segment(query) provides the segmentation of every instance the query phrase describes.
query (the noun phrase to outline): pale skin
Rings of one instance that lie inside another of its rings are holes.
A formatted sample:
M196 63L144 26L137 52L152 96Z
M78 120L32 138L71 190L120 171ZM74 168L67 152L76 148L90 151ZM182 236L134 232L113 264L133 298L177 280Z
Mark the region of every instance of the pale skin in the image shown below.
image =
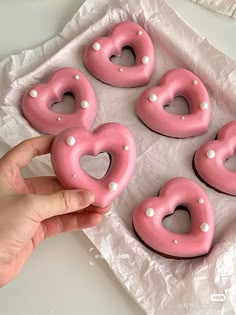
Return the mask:
M37 156L49 153L53 139L53 136L43 136L24 141L8 152L0 161L0 287L2 287L15 278L22 268L34 249L45 239L58 233L87 228L99 224L102 220L103 214L109 211L110 207L102 209L91 205L94 201L94 193L86 190L65 190L55 177L37 177L24 179L21 174L21 169L29 164L31 160Z

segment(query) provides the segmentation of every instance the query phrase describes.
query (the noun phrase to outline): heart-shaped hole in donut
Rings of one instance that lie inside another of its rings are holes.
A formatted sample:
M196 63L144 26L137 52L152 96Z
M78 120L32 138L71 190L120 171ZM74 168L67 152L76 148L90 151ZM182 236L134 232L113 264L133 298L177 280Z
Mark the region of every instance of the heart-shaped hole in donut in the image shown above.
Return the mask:
M234 154L232 157L227 158L224 162L224 166L228 169L232 171L236 172L236 151L235 149Z
M58 102L53 103L50 107L50 108L53 112L66 114L73 113L75 109L75 100L74 95L70 92L65 92L61 100Z
M82 156L79 162L82 169L90 176L98 180L99 180L103 179L109 170L111 163L111 158L109 154L105 152L97 155L98 156L86 155Z
M189 106L187 101L184 97L180 96L176 96L173 102L164 106L164 109L168 112L175 115L186 115L190 114Z
M133 48L129 46L124 46L122 49L121 53L118 57L118 55L112 55L110 58L111 62L112 62L115 64L124 66L129 67L134 66L134 65L136 61L136 57L135 52Z
M176 208L173 214L164 217L163 222L162 222L164 227L171 232L181 234L186 234L190 232L191 228L191 218L190 213L187 207L181 205L177 207Z

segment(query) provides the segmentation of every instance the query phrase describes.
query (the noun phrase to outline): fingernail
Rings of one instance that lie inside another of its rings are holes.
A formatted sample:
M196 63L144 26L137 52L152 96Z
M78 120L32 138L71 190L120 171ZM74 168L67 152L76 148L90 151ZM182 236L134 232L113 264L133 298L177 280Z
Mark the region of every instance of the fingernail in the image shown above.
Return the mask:
M87 206L93 203L94 203L95 199L95 195L93 191L83 189L79 189L78 191L77 189L78 196L80 200L80 206Z
M93 191L88 191L88 198L90 203L91 201L91 203L95 202L95 195Z

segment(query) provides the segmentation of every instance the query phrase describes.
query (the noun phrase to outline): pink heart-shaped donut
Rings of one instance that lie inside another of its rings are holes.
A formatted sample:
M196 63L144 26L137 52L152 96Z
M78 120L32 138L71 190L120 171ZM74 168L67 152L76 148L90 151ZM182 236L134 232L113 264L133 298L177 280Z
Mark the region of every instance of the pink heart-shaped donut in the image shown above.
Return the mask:
M176 68L165 73L161 79L159 86L151 88L143 92L138 101L136 112L139 117L148 127L154 131L167 136L178 138L184 138L199 135L207 131L208 129L210 118L210 100L206 88L196 75L186 69ZM165 111L164 106L172 103L177 96L183 96L187 101L189 106L190 114L184 115L176 115Z
M67 67L66 68L62 68L53 73L48 82L33 86L24 96L22 104L22 110L24 115L34 128L42 132L55 135L65 129L73 127L81 127L89 129L93 122L96 116L97 105L96 104L96 97L92 87L86 77L78 69ZM61 101L62 97L67 92L71 92L75 99L75 110L73 113L65 114L53 112L50 108L53 103Z
M84 58L84 63L88 70L98 79L105 83L119 87L133 87L145 85L150 81L154 70L155 62L155 55L152 42L149 36L141 26L133 22L123 22L116 25L110 32L108 37L103 37L97 38L91 42L85 51ZM114 55L120 55L124 46L132 47L135 53L135 62L134 66L130 66L128 67L115 64L111 62L110 58Z
M133 216L133 225L135 230L144 243L156 251L168 256L182 258L200 256L208 253L211 247L214 234L214 214L209 200L206 194L196 182L186 178L181 177L172 179L165 184L160 191L159 196L147 199L140 203L135 210ZM180 205L187 207L191 216L191 232L186 234L181 234L170 232L163 226L162 222L165 217L174 213L175 209Z
M107 123L96 128L92 133L85 129L81 128L74 128L66 130L59 134L55 139L52 146L51 153L52 164L57 177L64 187L68 189L77 189L81 188L93 190L96 196L94 205L101 207L106 207L125 189L134 171L136 160L136 147L134 139L132 135L127 128L120 124L116 123ZM81 167L79 163L80 158L85 155L90 155L95 156L102 152L107 152L111 158L111 164L107 173L102 179L98 180L88 175Z
M233 156L236 148L236 120L228 123L219 131L217 136L217 140L210 141L202 145L196 152L194 159L194 165L197 172L200 177L208 184L216 189L228 194L232 195L236 195L236 172L226 168L223 163L229 158Z

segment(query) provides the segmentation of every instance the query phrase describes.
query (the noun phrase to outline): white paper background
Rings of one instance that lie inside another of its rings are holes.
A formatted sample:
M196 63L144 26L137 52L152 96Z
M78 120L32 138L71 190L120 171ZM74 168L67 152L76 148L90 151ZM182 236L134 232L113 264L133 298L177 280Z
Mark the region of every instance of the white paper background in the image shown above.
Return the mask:
M105 257L113 271L125 288L148 314L234 314L236 310L236 250L235 246L236 234L236 199L216 192L207 187L196 178L192 168L192 158L195 151L204 142L214 138L219 128L229 121L236 118L236 109L234 103L236 95L236 78L235 63L214 48L203 38L195 33L161 0L150 0L140 1L138 6L136 0L111 0L105 4L103 0L96 1L88 0L68 24L60 35L41 47L9 58L0 64L1 77L0 84L0 139L12 146L26 138L39 135L36 131L32 128L21 115L20 106L23 94L31 85L46 80L53 71L64 66L78 67L88 77L94 88L98 98L99 110L94 126L104 122L115 121L124 124L134 135L137 145L137 164L134 176L126 190L113 204L113 209L100 226L84 231ZM188 260L170 260L163 258L149 250L139 242L132 229L132 212L136 205L145 198L156 195L163 184L168 180L177 176L185 176L196 180L208 194L215 210L216 230L213 249L207 257ZM211 96L212 116L209 131L203 136L182 140L172 139L153 133L143 125L135 115L135 108L138 97L146 88L156 85L163 74L172 67L184 67L196 73L205 84ZM113 25L125 20L133 20L146 29L154 43L157 61L154 76L148 86L130 89L115 88L102 83L89 74L83 65L82 58L85 47L95 37L106 35ZM35 175L53 174L49 157L41 157L31 163L30 168ZM226 302L211 302L211 294L226 294ZM94 166L88 161L86 168L91 170Z

